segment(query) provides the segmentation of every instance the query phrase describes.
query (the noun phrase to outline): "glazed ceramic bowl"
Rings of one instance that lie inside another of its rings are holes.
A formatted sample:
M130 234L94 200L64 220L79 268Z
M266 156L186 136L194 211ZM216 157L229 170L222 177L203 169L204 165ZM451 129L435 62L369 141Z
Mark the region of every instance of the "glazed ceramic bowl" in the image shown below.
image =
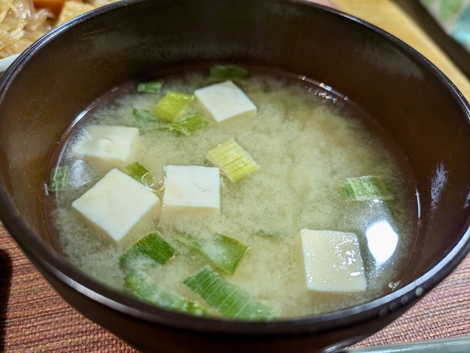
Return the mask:
M388 325L449 274L469 251L470 177L470 146L469 105L453 84L425 58L392 36L358 19L306 1L260 0L136 0L120 2L84 15L52 31L23 53L4 74L0 87L0 213L3 223L28 257L62 297L80 312L139 350L147 352L297 352L334 351L358 341ZM397 288L381 298L337 312L297 319L267 322L241 322L189 316L151 306L108 288L72 266L55 246L54 238L45 225L42 203L48 160L56 144L78 116L98 97L125 83L171 67L227 62L260 66L311 78L342 93L376 119L401 149L414 175L419 203L419 234L410 265Z

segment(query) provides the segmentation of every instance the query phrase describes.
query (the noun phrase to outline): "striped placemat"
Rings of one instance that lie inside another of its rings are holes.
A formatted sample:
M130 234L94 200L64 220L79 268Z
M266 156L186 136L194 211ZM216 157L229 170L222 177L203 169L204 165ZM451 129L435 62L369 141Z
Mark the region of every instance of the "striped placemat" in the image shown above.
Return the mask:
M0 227L0 352L16 353L61 352L105 352L135 353L136 351L99 326L84 317L67 304L47 283L23 254L4 228ZM466 335L470 335L470 257L467 257L455 271L404 315L385 329L359 343L354 347L362 347L439 338L445 338Z

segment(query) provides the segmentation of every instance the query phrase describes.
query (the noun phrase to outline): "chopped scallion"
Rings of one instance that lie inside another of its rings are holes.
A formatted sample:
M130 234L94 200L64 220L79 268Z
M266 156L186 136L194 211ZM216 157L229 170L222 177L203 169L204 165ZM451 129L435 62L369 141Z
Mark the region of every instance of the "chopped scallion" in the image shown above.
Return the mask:
M192 134L197 131L202 129L209 124L208 120L199 115L195 115L187 117L183 120L173 122L169 122L162 120L158 119L153 113L147 110L133 108L133 114L140 128L147 130L163 130L174 131L182 134L187 136Z
M149 174L149 171L139 163L138 162L134 162L126 166L126 169L131 177L138 181L142 181L142 180L145 176Z
M69 171L68 167L57 167L52 170L50 174L50 180L48 190L53 192L62 191L66 189L68 184L68 177Z
M232 182L236 182L245 177L253 173L259 169L259 165L255 162L248 152L246 151L232 139L208 151L206 158L214 165L220 169L222 173Z
M258 320L266 320L271 319L275 316L272 309L259 302L252 296L248 293L234 285L228 282L219 274L211 269L210 266L204 266L199 272L192 276L185 279L184 284L193 292L204 300L208 304L223 316L229 318L235 319Z
M147 93L159 93L161 90L164 83L164 80L156 80L154 81L142 82L137 85L137 90L138 92Z
M198 237L185 233L181 233L177 239L179 241L189 247L199 252L207 258L208 258L213 266L231 275L234 273L238 265L246 253L248 249L247 245L233 238L216 233L207 235L203 237Z
M234 65L217 65L210 68L209 78L216 81L224 81L229 80L236 81L245 80L248 78L248 74L247 70L246 70L241 67Z
M151 260L161 265L165 264L170 259L174 256L175 250L164 238L159 232L153 232L145 236L133 244L120 258L120 264L123 269L127 269L132 266L129 264L133 261L143 257Z
M203 128L209 124L209 121L202 117L198 115L194 115L183 120L171 123L158 125L158 129L163 129L171 131L176 131L182 134L187 136Z
M133 162L125 167L129 175L139 182L153 190L155 186L155 179L146 168L139 163L137 162Z
M207 314L208 310L203 307L198 303L173 293L162 290L152 283L150 279L146 274L133 272L124 278L126 286L140 299L164 308L185 312L200 316Z
M194 95L171 91L169 91L155 106L153 112L156 116L166 121L171 122L178 118L183 111L189 106L194 99Z
M133 115L137 122L140 128L141 127L147 129L151 129L155 127L157 123L157 119L155 115L151 112L147 110L134 108L133 111Z
M343 185L343 188L346 193L351 199L359 201L372 200L392 200L393 196L386 186L383 182L382 179L376 176L363 176L355 178L346 178Z

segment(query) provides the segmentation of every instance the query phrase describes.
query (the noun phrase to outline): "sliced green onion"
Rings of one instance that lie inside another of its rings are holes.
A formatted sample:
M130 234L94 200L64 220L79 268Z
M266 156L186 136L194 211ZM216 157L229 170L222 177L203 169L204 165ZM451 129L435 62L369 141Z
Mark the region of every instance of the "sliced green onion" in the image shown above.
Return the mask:
M165 264L170 259L174 256L175 250L164 238L159 232L153 232L145 236L133 244L120 258L120 264L123 269L127 269L131 267L131 262L142 258L149 259L161 265Z
M48 190L51 191L57 192L58 191L62 191L66 189L68 184L68 180L69 168L67 167L57 167L52 170L50 174L50 178Z
M217 65L210 68L209 78L216 81L224 81L229 80L236 81L245 80L248 78L248 74L247 70L235 65Z
M157 127L161 130L163 129L171 131L176 131L182 134L187 136L203 128L209 124L208 120L198 115L194 115L183 120L171 123L166 124L162 124Z
M142 82L137 85L137 90L138 92L147 93L159 93L161 90L164 83L164 80L156 80L154 81Z
M142 181L143 180L145 176L149 174L149 171L139 163L138 162L134 162L126 166L126 169L131 177L138 181Z
M130 176L139 182L151 189L154 190L155 186L155 178L151 175L149 171L139 163L137 162L133 162L125 167L125 168Z
M140 127L149 130L155 129L159 130L163 130L174 131L182 134L187 136L192 134L197 131L202 129L209 124L208 120L199 115L190 116L182 120L174 122L167 122L159 119L151 112L147 110L133 108L133 114L136 120Z
M147 110L134 108L133 111L133 115L137 122L139 126L147 129L154 128L157 123L157 119L155 115L151 112Z
M392 200L393 196L386 186L383 182L382 179L376 176L363 176L355 178L346 178L343 185L343 188L346 193L351 199L359 201L372 200Z
M245 244L233 238L216 233L207 235L204 238L200 237L198 238L192 235L185 233L181 233L177 240L189 247L197 251L206 257L211 263L215 267L231 275L233 274L242 259L248 250L248 246Z
M208 310L203 307L198 303L170 292L164 291L160 289L152 283L147 274L134 272L123 278L127 288L128 288L140 299L164 308L189 313L200 316L207 314Z
M153 112L156 116L164 120L169 122L173 122L191 103L195 99L194 95L171 91L169 91L155 106Z
M208 266L204 266L199 272L192 276L185 279L184 284L193 292L204 300L208 304L223 316L229 318L235 319L264 320L270 319L275 316L273 310L261 303L255 300L254 297L236 286L228 282L220 275Z
M228 177L230 181L235 182L253 173L259 169L259 165L252 158L247 151L246 151L232 139L208 151L206 158L214 165L219 168L224 175Z

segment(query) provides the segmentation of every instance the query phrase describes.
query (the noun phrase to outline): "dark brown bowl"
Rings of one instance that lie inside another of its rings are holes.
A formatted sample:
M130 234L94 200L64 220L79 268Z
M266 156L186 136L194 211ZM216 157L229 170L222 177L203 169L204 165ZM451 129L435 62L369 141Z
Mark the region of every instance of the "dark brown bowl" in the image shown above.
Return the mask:
M151 352L297 352L332 351L356 342L388 325L450 273L469 251L470 175L470 146L469 105L451 82L425 58L392 36L356 18L304 1L258 0L137 0L121 2L85 15L53 31L32 46L5 73L0 88L0 215L4 224L29 258L64 299L84 315L140 350ZM55 250L52 239L45 226L41 203L47 163L55 145L79 114L94 100L115 87L165 68L226 61L251 64L307 76L334 88L357 103L386 129L404 153L416 179L420 202L420 234L410 265L397 289L383 297L349 309L313 317L271 322L237 322L194 317L149 306L112 290L83 274Z

